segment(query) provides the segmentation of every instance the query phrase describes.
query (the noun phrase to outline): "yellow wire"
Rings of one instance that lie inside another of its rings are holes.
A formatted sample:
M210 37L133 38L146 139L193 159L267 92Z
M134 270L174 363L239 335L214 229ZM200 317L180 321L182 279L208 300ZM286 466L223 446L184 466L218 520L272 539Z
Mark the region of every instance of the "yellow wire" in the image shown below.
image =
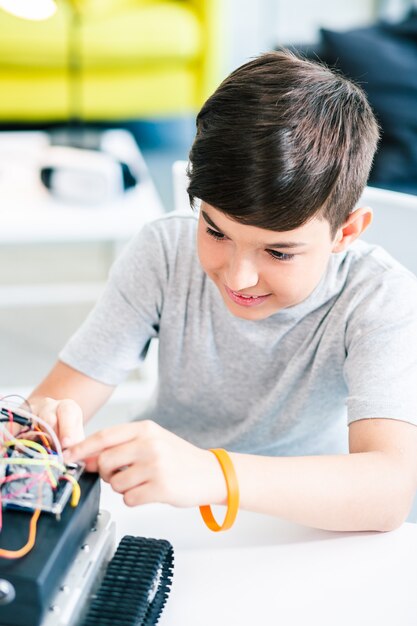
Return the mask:
M16 446L20 445L33 449L42 455L43 459L29 458L18 458L0 457L0 464L9 465L33 465L37 466L42 465L49 476L52 485L56 488L57 482L51 470L52 466L56 468L61 472L63 478L72 484L71 506L75 508L78 504L81 496L81 489L76 479L68 472L66 466L51 457L43 446L35 441L24 439L14 439L14 440L2 442L4 447ZM12 550L0 549L0 558L13 559L20 558L27 554L34 546L36 538L36 531L37 523L41 510L39 508L34 511L30 521L28 539L25 545L21 548L17 550ZM2 506L0 501L0 507Z
M13 440L5 442L6 447L7 446L21 444L25 446L26 447L32 448L37 451L44 455L49 456L49 455L46 449L40 444L34 441L25 439L15 439L17 440Z
M41 454L45 457L45 460L49 460L50 455L48 453L42 445L38 443L31 440L20 439L13 440L4 442L4 447L9 447L14 445L18 447L18 442L24 446L33 449ZM57 482L51 470L50 466L47 466L46 470L53 486L53 487L57 487ZM14 462L13 458L8 460L13 463Z
M28 465L47 465L58 468L61 472L64 478L70 482L73 486L71 502L71 506L77 506L81 495L81 491L78 483L72 475L68 473L66 467L53 459L47 458L49 459L18 458L12 459L0 457L0 463L5 464Z
M47 465L58 468L62 474L66 474L67 470L65 466L54 459L49 458L47 459L25 458L16 458L0 457L0 463L4 464L31 465Z
M72 496L71 499L71 506L75 507L78 505L81 495L81 490L79 485L75 478L71 475L67 473L61 477L69 481L73 486Z

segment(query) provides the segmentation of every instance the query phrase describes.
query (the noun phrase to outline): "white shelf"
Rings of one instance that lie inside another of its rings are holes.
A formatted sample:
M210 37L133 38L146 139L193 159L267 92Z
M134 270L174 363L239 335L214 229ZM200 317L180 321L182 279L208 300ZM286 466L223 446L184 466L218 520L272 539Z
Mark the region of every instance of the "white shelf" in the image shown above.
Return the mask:
M102 292L105 286L104 282L74 283L45 284L0 286L0 309L19 307L35 307L52 306L70 304L75 302L80 303L84 303L95 302Z
M135 162L139 184L126 192L110 198L107 203L98 206L80 205L57 200L40 182L39 169L45 144L45 132L1 132L0 137L0 187L2 200L0 210L0 242L17 244L46 242L119 241L127 240L148 221L164 213L163 206L142 156L130 134L125 131L111 130L106 132L103 146L118 158L122 158L123 151L129 160Z
M104 282L99 280L107 274L108 267L125 243L146 223L164 214L164 209L145 162L131 134L121 130L103 131L101 148L117 160L128 163L139 180L138 185L126 192L116 194L98 206L80 205L59 200L46 189L40 179L40 165L49 147L49 135L43 132L0 132L0 243L5 247L12 246L19 256L19 284L13 282L13 261L7 264L7 284L0 285L0 308L3 312L4 327L1 332L7 333L2 342L7 348L3 355L3 363L9 364L2 377L0 367L0 389L2 393L17 393L25 398L39 382L38 374L62 346L57 341L78 318L64 308L71 304L93 304L103 291ZM71 247L70 254L77 254L76 245L92 242L110 246L110 254L104 254L99 273L90 274L94 281L86 281L83 262L75 262L63 245L61 254L61 244L75 244L75 253ZM111 404L143 403L149 396L153 378L146 373L150 368L146 363L143 373L143 379L130 381L119 386L112 397ZM30 282L32 245L42 247L43 266L45 270L45 283L41 274L35 284ZM27 321L32 308L37 321L42 316L45 333L32 330ZM71 276L68 282L59 282L61 275L61 263L66 276ZM61 306L64 316L46 309L54 306ZM51 272L47 275L49 257ZM60 246L47 246L52 243Z

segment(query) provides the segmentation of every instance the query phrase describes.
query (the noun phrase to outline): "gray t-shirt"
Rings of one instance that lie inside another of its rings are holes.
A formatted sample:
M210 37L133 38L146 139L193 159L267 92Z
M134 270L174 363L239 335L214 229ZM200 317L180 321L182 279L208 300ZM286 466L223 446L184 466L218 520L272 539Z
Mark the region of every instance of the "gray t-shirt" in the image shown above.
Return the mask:
M114 265L104 294L85 322L60 353L60 360L99 381L113 385L120 383L144 358L151 338L159 337L159 381L154 400L144 415L197 445L268 455L303 455L347 452L348 423L364 418L381 417L398 419L417 424L417 279L380 248L357 241L344 253L332 254L324 276L311 294L301 303L282 310L263 320L251 321L233 316L226 307L217 288L200 267L196 250L196 216L171 213L147 225L130 243Z

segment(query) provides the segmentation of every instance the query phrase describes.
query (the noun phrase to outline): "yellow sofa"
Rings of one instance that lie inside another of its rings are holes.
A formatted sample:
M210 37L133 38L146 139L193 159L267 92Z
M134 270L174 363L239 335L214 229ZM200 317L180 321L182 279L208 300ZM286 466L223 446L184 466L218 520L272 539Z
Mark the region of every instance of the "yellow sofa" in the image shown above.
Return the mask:
M58 10L50 20L34 22L14 17L0 9L0 122L34 123L65 120L75 115L89 121L125 120L165 117L194 112L214 89L221 79L221 48L218 35L219 31L221 0L77 0L80 16L79 42L78 48L81 68L80 95L72 105L69 84L69 57L71 12L67 1L58 0Z

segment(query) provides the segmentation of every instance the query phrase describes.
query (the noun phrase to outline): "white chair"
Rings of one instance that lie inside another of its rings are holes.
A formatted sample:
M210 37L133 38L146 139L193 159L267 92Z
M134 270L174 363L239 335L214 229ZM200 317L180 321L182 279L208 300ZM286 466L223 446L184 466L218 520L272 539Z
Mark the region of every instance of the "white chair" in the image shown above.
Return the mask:
M174 199L174 209L177 211L185 211L190 208L189 198L186 190L188 185L188 179L186 170L188 162L184 160L178 160L173 163L172 170L172 175Z
M374 220L363 236L364 240L380 245L386 249L391 255L417 275L417 196L367 186L359 201L357 206L370 206L374 211ZM188 183L186 172L187 161L176 161L173 165L174 205L176 210L189 210L189 199L186 190Z
M380 245L386 249L391 255L417 275L417 248L416 244L417 230L417 196L367 186L359 201L357 206L370 206L374 211L374 218L372 224L365 232L363 236L364 240Z

